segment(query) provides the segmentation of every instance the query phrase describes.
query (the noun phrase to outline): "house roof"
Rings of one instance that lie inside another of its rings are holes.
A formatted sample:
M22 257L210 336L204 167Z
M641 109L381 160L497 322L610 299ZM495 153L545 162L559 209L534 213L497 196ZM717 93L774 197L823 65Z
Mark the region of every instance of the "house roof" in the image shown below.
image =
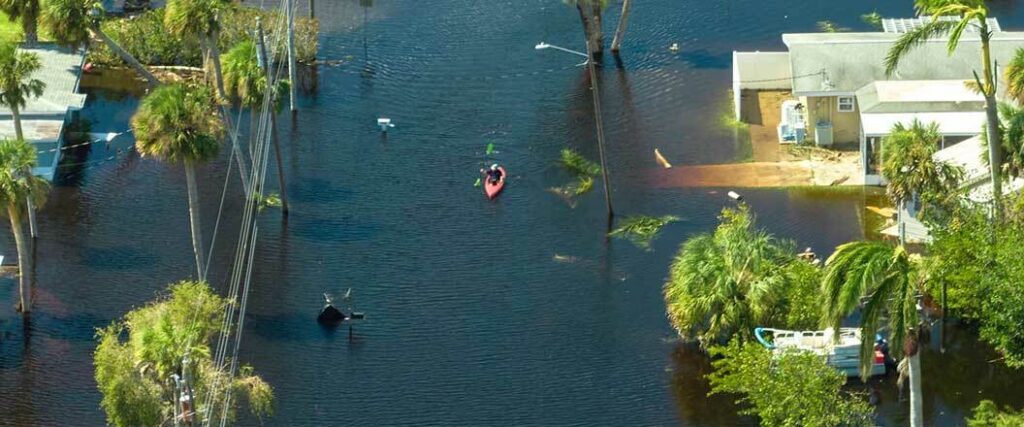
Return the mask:
M986 203L992 199L992 189L988 164L985 159L989 153L985 144L980 135L943 149L934 154L933 158L938 161L950 163L962 167L965 173L962 185L970 189L967 196L969 200L979 203ZM1004 193L1008 194L1017 192L1024 188L1024 179L1012 178L1003 187Z
M41 68L32 77L44 82L46 86L41 97L27 100L26 106L21 113L26 116L37 115L64 115L68 109L80 109L84 106L86 95L77 93L83 63L85 56L85 51L80 49L77 52L51 44L38 44L30 47L22 46L20 50L36 54L40 58ZM5 107L0 107L0 119L10 117L11 111Z
M914 80L905 80L901 81L876 81L865 86L855 93L861 113L936 112L982 111L984 107L984 96L966 87L964 80L934 80L930 81Z
M886 76L883 63L890 47L901 34L878 32L867 33L827 33L783 34L783 40L789 49L793 76L793 92L798 95L816 93L853 93L867 84L882 80L973 80L973 71L980 67L980 39L974 34L964 34L957 49L950 56L945 39L939 38L925 42L908 53L892 76ZM1009 32L999 31L993 33L990 46L993 59L1002 64L1008 63L1016 48L1024 45L1024 32Z

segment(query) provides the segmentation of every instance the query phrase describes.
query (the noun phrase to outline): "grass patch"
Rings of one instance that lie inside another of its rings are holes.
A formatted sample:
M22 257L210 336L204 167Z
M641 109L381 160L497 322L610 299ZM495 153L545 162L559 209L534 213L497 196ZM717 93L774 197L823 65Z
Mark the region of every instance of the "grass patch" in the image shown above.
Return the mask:
M20 22L11 20L8 15L1 11L0 12L0 41L7 42L20 42L23 37Z
M619 226L609 233L611 237L623 238L630 241L640 248L646 250L650 250L650 244L658 234L662 227L670 223L675 222L681 219L670 215L668 216L655 217L647 216L631 216L624 219L620 222Z
M736 150L733 162L742 163L753 161L753 151L752 142L749 130L749 124L742 122L736 115L733 106L733 94L732 90L727 90L727 96L723 98L718 109L718 113L716 123L720 129L733 132L736 146Z

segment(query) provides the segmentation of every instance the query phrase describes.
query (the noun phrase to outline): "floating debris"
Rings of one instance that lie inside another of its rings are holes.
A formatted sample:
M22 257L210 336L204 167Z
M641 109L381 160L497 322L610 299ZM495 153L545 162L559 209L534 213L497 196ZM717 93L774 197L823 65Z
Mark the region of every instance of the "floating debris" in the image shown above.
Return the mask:
M646 250L650 249L650 244L664 226L673 222L680 221L679 217L669 215L660 217L640 216L634 216L623 219L618 227L609 233L609 236L623 238L632 242L640 248Z
M669 48L670 51L674 52L678 52L680 49L680 47L678 43L672 43Z
M377 120L377 124L380 128L382 132L387 132L389 128L394 128L395 126L389 118L378 118Z
M664 157L660 152L659 149L655 148L654 150L655 158L658 164L667 169L672 167L672 166Z

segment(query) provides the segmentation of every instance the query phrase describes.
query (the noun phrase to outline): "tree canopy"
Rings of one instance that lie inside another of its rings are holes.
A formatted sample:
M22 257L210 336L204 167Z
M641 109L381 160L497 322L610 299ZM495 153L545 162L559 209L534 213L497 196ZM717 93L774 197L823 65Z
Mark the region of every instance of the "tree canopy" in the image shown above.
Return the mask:
M155 89L143 99L139 108L131 120L139 151L144 156L152 156L171 163L202 163L212 159L218 154L220 146L219 142L224 130L224 123L216 112L216 100L210 87L181 84L168 84Z
M817 294L816 283L820 274L815 267L807 268L807 262L797 258L793 243L778 240L771 235L756 228L754 218L745 205L737 209L724 209L720 217L720 223L713 234L702 234L691 238L683 244L671 265L668 280L663 289L669 319L682 337L690 339L695 338L705 345L716 342L723 342L734 335L744 338L752 336L753 328L760 326L800 328L811 327L819 315L817 302L807 296Z
M740 413L759 416L761 427L790 427L801 426L834 427L873 426L871 407L863 396L846 393L841 389L847 379L833 367L827 365L822 357L811 352L787 351L776 355L756 343L740 343L737 339L724 346L711 348L711 353L719 357L712 362L714 370L708 377L712 388L711 394L731 393L738 394L737 403L745 406Z
M98 345L94 355L95 379L102 395L101 406L106 412L108 423L117 426L162 426L174 416L174 396L181 392L175 387L172 374L184 378L187 368L198 413L204 413L208 401L215 405L212 412L219 415L221 398L208 399L210 384L218 380L229 385L229 392L235 396L228 411L232 418L240 397L247 396L250 410L258 416L272 414L273 392L271 387L246 367L230 382L224 370L214 365L210 356L210 344L219 331L226 308L231 302L215 294L206 283L183 281L170 286L168 295L127 313L124 317L97 332Z

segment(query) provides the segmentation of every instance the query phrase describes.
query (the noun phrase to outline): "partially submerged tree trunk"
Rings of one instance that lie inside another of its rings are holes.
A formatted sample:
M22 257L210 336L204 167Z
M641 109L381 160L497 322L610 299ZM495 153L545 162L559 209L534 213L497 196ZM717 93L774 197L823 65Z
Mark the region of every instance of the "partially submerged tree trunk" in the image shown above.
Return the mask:
M195 255L199 281L205 281L205 270L204 253L202 245L198 192L194 165L186 161L184 166L186 175L188 194L188 200L192 239Z
M588 16L583 6L580 2L582 0L577 0L576 7L578 11L580 17L581 23L583 27L585 39L588 43L592 43L592 29L590 25L590 21Z
M278 135L276 112L270 111L271 121L272 141L274 146L278 176L280 196L282 203L282 212L284 216L288 215L289 210L283 163Z
M628 25L628 21L631 7L631 0L624 0L621 16L613 40L611 47L612 52L617 55L620 51L621 43Z
M12 234L14 234L18 259L19 279L19 284L20 310L26 317L31 310L31 293L29 281L27 275L31 268L27 265L31 260L26 240L24 236L21 218L21 214L19 208L13 205L9 205L7 209L11 225Z
M908 363L908 379L910 383L910 427L923 427L923 403L921 385L921 371L919 346L917 334L917 330L913 330L907 337L907 342L905 346Z
M590 6L592 10L591 24L592 28L591 35L593 38L593 43L591 46L592 52L591 52L594 59L599 59L603 56L604 44L602 20L602 8L601 1L597 0L590 0Z
M120 58L140 75L146 79L149 87L152 88L160 84L160 81L151 73L136 59L111 39L100 29L98 25L95 25L90 29L94 36L100 39Z

